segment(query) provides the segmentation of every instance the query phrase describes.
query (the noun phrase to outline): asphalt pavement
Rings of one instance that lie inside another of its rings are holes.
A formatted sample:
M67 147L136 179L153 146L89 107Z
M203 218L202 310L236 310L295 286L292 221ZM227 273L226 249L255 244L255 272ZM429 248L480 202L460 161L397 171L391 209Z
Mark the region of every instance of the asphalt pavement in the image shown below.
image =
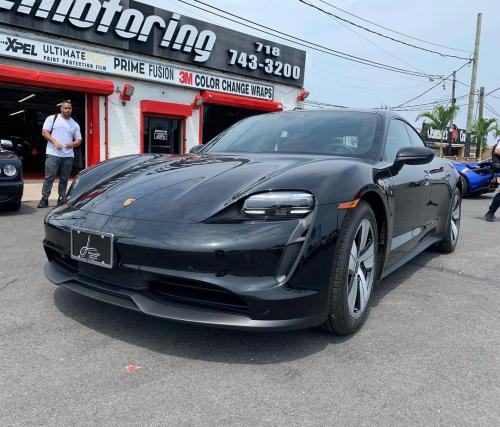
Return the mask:
M250 426L368 425L372 426L405 425L500 426L500 283L499 274L500 244L500 218L493 224L482 219L492 196L464 200L460 241L454 254L442 255L428 250L382 281L375 291L373 305L368 320L359 332L349 337L330 336L315 329L282 333L259 333L222 330L163 321L91 300L52 285L42 275L45 258L42 247L44 210L37 210L34 202L24 203L19 213L0 213L0 425L93 425Z

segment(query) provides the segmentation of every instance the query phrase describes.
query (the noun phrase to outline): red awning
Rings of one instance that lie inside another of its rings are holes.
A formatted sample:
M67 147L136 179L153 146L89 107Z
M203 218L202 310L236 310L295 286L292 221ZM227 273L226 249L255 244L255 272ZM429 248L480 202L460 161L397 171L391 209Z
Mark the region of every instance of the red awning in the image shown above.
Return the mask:
M222 93L210 91L201 91L201 96L204 103L231 106L241 108L265 111L270 112L283 110L283 105L278 102L258 99Z
M114 91L114 85L112 81L95 79L70 75L46 72L33 70L26 68L3 65L0 65L0 82L20 84L28 86L44 87L82 92L100 95L111 95Z
M165 115L182 118L190 117L192 114L192 106L188 104L180 104L158 101L146 100L142 100L140 103L141 112L147 114L147 113L154 114L158 114Z

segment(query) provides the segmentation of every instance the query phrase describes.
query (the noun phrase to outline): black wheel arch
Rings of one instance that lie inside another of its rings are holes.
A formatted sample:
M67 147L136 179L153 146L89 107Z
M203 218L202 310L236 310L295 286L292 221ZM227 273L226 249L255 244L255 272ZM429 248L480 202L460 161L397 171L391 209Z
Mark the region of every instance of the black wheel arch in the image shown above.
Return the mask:
M386 200L380 189L370 188L366 188L364 191L360 192L360 199L368 203L373 211L377 222L378 238L378 258L377 275L376 280L380 279L385 263L389 247L389 231L391 228L388 220L390 216L389 213L389 208Z

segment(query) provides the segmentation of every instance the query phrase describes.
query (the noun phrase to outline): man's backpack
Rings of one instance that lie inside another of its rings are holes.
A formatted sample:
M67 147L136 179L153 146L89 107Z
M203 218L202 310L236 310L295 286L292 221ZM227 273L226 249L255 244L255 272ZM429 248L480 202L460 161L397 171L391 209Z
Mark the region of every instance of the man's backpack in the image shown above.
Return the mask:
M496 142L498 143L494 145L492 149L492 159L493 169L494 173L500 173L500 155L496 154L495 151L500 142Z
M52 124L51 128L50 133L52 133L55 123L56 119L57 121L58 114L57 112L54 116L52 123Z

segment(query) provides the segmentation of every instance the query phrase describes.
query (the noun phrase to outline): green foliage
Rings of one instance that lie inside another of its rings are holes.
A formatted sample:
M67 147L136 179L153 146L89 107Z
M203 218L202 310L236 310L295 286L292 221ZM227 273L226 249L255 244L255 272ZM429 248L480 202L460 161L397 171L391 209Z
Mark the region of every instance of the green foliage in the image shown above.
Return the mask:
M481 141L481 151L482 151L488 148L487 141L487 136L490 132L494 133L496 138L500 134L500 130L498 127L497 119L494 118L490 119L483 117L478 120L474 122L472 129L475 134L476 138L476 145L477 141Z
M496 138L500 138L500 124L497 119L496 126L496 127L493 131L493 136Z
M428 119L432 127L439 130L443 133L446 128L455 115L459 110L459 106L454 106L446 107L441 105L437 105L431 112L428 111L420 113L417 117L417 120L424 118Z
M455 115L459 110L459 106L454 106L446 107L441 105L437 105L432 111L423 112L418 115L416 119L425 118L429 120L429 123L432 127L441 131L441 139L440 156L442 156L442 145L444 137L444 132L449 124L453 119Z

